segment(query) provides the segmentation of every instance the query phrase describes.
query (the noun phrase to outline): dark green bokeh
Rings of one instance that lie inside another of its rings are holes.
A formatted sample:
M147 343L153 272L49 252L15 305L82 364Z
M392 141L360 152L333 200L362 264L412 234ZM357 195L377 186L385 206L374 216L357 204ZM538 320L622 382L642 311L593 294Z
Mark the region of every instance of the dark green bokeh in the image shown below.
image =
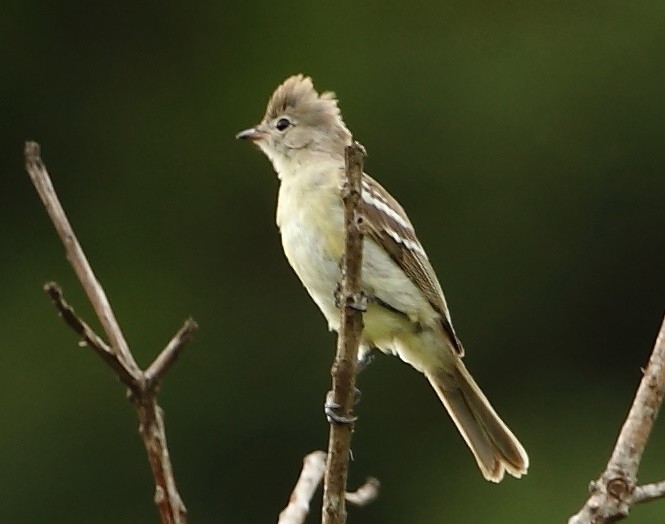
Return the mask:
M2 301L0 518L7 522L122 523L156 522L151 480L132 410L111 372L60 323L40 286L54 278L84 318L94 318L21 164L24 139L38 140L62 201L140 362L147 365L189 313L199 321L202 330L166 379L161 397L177 479L193 523L272 523L286 501L305 453L326 445L327 431L321 408L335 341L283 258L273 219L277 180L263 155L232 138L235 132L257 122L273 86L294 72L310 73L319 89L336 89L347 124L370 152L365 166L407 207L442 281L474 375L528 449L533 464L527 478L494 486L483 481L458 435L423 378L395 359L381 358L362 377L363 400L354 441L353 486L370 473L384 481L380 499L365 510L351 510L350 522L428 524L442 522L561 522L583 502L588 481L602 470L661 323L665 292L665 65L665 5L661 2L362 2L130 3L31 2L6 0L0 14L1 193L3 197ZM663 423L658 423L640 473L643 481L664 477ZM635 508L630 522L655 523L665 520L665 502Z

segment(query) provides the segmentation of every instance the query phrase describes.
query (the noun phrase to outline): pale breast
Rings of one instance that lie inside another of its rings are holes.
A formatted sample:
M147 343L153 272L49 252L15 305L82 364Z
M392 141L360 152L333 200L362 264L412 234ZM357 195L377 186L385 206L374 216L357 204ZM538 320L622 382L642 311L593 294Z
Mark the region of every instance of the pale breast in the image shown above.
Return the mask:
M340 313L335 304L335 292L341 280L340 264L344 249L344 219L340 196L333 188L315 184L302 184L302 179L296 180L282 179L278 201L277 220L286 257L306 289L323 313L332 329L339 328ZM391 257L369 237L364 239L362 277L364 290L370 298L377 297L381 303L389 304L391 311L372 304L366 313L364 337L367 341L389 351L395 336L402 331L413 332L414 324L429 325L435 322L436 314L422 292L409 280Z
M343 222L342 209L336 201L337 197L333 191L317 188L295 188L283 183L280 189L278 204L277 220L280 230L283 248L288 261L313 299L322 311L328 321L334 328L338 325L339 313L335 306L334 292L341 278L340 263L343 251Z

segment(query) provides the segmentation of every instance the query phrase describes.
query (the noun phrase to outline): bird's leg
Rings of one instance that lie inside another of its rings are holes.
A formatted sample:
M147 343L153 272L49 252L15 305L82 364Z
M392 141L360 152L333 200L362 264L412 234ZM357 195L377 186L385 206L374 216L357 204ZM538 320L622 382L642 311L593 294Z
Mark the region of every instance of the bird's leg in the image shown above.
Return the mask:
M329 422L333 422L339 424L350 424L356 422L358 417L354 415L349 417L344 417L337 414L337 410L341 408L339 404L333 401L333 392L331 389L326 395L324 406L324 412ZM378 350L374 347L361 346L358 352L356 372L356 377L369 366L370 363L374 361ZM353 407L355 408L360 402L362 398L361 390L357 387L354 387L354 394Z
M338 282L333 293L335 306L339 309L347 306L357 311L364 312L367 310L367 303L371 300L362 289L356 296L345 297L343 291L343 284ZM357 420L357 416L353 415L349 416L342 416L336 412L342 407L333 400L334 393L332 390L327 393L324 405L324 412L329 422L340 424L352 424ZM358 362L356 370L356 375L370 363L371 357L369 354L371 350L360 349L358 353ZM359 403L362 395L357 386L354 390L354 397L353 404L354 408Z
M324 412L329 422L334 422L340 424L347 424L355 422L357 418L356 416L348 417L343 417L337 414L337 411L341 406L333 401L333 392L332 390L327 393L324 405ZM367 368L374 359L376 355L376 348L370 347L361 347L358 353L358 358L356 372L356 378L361 371ZM360 403L362 396L361 390L355 386L353 405L354 409Z

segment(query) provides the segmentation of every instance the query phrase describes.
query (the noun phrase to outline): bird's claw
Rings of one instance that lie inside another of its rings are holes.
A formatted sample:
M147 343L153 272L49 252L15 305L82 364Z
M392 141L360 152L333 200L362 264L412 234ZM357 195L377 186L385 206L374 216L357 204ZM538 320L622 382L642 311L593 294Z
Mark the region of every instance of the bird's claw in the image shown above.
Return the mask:
M338 413L338 411L342 406L334 401L333 398L334 394L332 390L327 393L324 405L324 412L329 423L342 424L348 425L357 422L358 417L354 415L345 416ZM360 401L361 393L356 387L354 390L354 407Z
M341 310L343 301L342 286L341 282L337 282L337 284L333 294L335 307Z
M366 312L367 310L368 299L366 295L362 290L360 292L352 296L348 303L348 306L353 309L360 312Z
M333 293L335 308L342 309L345 305L355 310L363 313L367 311L368 298L365 292L361 291L356 294L349 296L348 299L344 295L342 283L338 282Z

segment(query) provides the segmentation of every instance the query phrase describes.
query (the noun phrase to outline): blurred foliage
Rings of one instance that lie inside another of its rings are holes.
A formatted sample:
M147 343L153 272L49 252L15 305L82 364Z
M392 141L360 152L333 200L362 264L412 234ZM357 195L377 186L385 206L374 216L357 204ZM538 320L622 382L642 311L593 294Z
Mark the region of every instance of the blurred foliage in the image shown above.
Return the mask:
M336 89L347 124L369 151L366 166L408 209L443 283L473 373L529 451L533 465L526 479L491 485L482 480L467 450L422 377L395 359L381 358L360 378L364 395L355 439L352 485L372 473L383 481L382 497L368 508L351 511L351 522L382 523L492 522L499 523L562 522L585 500L587 484L604 466L662 319L665 292L665 66L665 4L661 2L188 2L58 2L5 0L0 15L1 195L3 220L0 381L3 422L0 431L0 514L5 522L122 523L156 522L151 481L133 413L113 375L59 321L40 287L48 279L60 281L70 302L91 322L94 318L22 166L23 140L38 139L61 199L140 362L147 365L190 313L200 322L201 332L168 376L161 396L177 479L193 523L263 523L273 521L287 499L305 453L326 446L327 427L321 410L335 341L283 258L273 218L277 181L263 155L233 140L234 133L258 121L273 87L292 72L311 74L318 89ZM643 482L664 478L663 423L658 422L641 471ZM663 523L665 502L634 508L631 523Z

